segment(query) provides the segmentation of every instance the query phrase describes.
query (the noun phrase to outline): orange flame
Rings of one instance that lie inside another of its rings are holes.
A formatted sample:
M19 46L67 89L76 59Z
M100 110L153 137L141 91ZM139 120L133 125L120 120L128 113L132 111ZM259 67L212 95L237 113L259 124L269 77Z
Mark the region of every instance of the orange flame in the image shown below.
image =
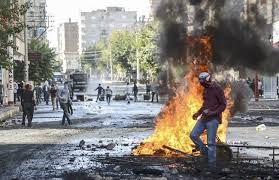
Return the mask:
M154 133L132 151L133 155L155 155L174 156L178 154L167 149L164 149L164 146L168 146L177 150L190 154L192 154L193 146L194 145L190 137L191 131L197 122L192 119L192 115L198 111L201 106L203 101L202 99L203 89L200 85L197 77L198 73L211 69L209 60L211 60L212 54L212 48L209 37L201 37L203 38L188 39L194 46L201 45L198 52L192 57L191 70L185 77L187 84L187 89L182 88L178 89L174 98L170 100L162 110L156 121L156 124ZM230 110L233 105L233 101L230 96L231 88L229 86L225 88L225 95L227 99L227 107L223 114L223 121L221 125L219 125L218 134L219 139L223 142L226 140L226 136L228 124L228 120L230 116ZM202 139L205 141L207 137L203 136Z

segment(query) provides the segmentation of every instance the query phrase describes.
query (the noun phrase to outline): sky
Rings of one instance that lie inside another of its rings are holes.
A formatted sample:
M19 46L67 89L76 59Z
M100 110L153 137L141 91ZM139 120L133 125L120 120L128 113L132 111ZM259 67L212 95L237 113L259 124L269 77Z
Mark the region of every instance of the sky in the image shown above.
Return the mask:
M100 9L104 9L107 7L112 6L125 7L126 10L130 10L137 11L139 16L144 15L148 16L150 9L149 0L46 0L47 4L47 11L51 21L51 26L48 31L48 38L50 42L50 47L56 47L57 43L57 29L58 25L64 22L68 22L69 18L71 18L73 23L79 19L80 12L89 12L93 10Z

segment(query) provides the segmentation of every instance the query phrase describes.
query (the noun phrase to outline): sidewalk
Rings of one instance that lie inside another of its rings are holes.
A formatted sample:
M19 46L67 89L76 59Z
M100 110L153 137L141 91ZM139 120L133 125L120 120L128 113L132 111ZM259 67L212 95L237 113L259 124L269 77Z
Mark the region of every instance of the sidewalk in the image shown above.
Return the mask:
M17 113L19 112L19 106L3 106L5 107L0 107L0 123L1 123L6 120L12 117Z

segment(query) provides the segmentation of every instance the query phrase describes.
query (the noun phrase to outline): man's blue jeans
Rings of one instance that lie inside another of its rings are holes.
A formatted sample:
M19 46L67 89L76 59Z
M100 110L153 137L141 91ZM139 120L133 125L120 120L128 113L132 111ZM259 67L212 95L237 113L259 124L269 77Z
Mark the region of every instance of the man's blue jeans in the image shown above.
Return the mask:
M199 119L192 131L190 135L190 137L197 147L198 147L202 154L208 157L208 163L211 164L216 164L216 136L219 122L217 119L213 119L208 121L201 119ZM200 140L200 135L205 131L203 130L207 130L207 148L203 143L201 139Z

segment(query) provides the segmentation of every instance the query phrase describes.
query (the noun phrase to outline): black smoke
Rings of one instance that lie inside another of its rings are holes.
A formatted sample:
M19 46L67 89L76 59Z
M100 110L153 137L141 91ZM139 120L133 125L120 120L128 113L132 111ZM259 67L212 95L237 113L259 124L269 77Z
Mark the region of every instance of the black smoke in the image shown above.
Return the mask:
M159 45L161 49L161 59L164 61L169 58L171 57L175 59L180 59L186 56L187 42L186 44L185 38L187 34L186 25L187 19L186 8L186 4L184 0L178 0L174 1L170 0L163 0L158 9L156 13L156 18L161 21L160 32L159 41Z

